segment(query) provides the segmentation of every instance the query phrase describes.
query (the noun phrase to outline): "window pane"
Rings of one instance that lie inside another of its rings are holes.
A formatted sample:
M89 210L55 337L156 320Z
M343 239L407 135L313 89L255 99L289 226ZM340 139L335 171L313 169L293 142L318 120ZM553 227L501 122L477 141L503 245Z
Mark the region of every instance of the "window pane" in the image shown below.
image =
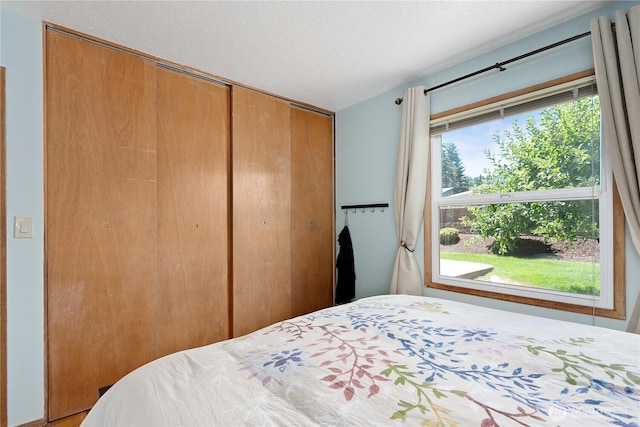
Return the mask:
M520 287L531 287L578 294L600 295L600 253L598 239L599 214L597 200L573 200L533 203L508 203L461 207L440 207L439 212L440 244L439 248L440 275L452 278L471 279Z
M432 143L430 209L431 243L430 259L431 285L439 289L537 305L582 312L586 308L618 311L614 304L614 278L613 249L620 250L613 240L613 221L610 165L605 155L601 162L600 112L596 88L591 80L584 79L520 93L513 97L479 103L452 112L431 122L430 131Z
M527 113L474 125L440 134L441 196L445 198L467 194L484 194L589 187L600 184L600 126L599 99L595 96L552 106Z

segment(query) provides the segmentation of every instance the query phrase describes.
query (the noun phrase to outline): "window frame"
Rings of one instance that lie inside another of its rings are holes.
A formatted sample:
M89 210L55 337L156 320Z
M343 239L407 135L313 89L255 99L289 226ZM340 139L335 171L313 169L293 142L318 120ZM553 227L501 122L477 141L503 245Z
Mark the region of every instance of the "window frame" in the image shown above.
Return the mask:
M611 259L613 271L613 308L600 308L592 306L574 304L533 297L521 296L442 283L433 280L434 274L432 248L435 242L439 242L439 237L432 226L432 213L435 207L432 198L432 169L430 166L428 174L428 186L425 200L424 219L425 228L424 239L424 245L425 287L442 290L500 300L525 304L596 316L618 319L624 319L626 315L625 240L625 220L619 195L613 177L609 181L611 192L612 202L611 225L613 229L613 237L611 241L613 253ZM459 114L516 98L525 99L529 94L585 78L594 76L594 69L577 73L478 102L433 115L429 118L433 121ZM604 178L602 185L607 185ZM431 151L430 162L433 157Z

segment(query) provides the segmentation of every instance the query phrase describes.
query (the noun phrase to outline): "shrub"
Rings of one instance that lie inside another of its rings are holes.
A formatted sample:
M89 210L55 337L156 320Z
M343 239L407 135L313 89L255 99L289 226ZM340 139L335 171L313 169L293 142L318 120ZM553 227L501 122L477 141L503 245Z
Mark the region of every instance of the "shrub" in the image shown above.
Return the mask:
M459 232L456 228L444 228L440 230L439 236L440 244L445 245L452 245L456 244L460 241Z

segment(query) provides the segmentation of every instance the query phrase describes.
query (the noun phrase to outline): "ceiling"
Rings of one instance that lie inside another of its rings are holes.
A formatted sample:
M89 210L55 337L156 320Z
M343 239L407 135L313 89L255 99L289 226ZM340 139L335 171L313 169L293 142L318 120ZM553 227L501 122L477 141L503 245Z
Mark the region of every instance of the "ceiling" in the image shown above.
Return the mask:
M180 64L237 82L332 111L338 111L434 72L463 61L602 6L608 1L364 1L30 1L2 1L2 6Z

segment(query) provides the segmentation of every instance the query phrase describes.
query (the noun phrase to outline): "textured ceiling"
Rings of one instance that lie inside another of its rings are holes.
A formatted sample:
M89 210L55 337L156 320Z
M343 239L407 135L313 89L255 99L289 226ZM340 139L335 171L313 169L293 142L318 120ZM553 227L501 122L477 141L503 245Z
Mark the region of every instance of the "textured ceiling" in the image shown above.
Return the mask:
M333 111L340 110L426 75L585 13L603 5L606 1L369 1L362 2L342 1L109 1L2 1L3 6L60 25L231 80Z

